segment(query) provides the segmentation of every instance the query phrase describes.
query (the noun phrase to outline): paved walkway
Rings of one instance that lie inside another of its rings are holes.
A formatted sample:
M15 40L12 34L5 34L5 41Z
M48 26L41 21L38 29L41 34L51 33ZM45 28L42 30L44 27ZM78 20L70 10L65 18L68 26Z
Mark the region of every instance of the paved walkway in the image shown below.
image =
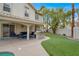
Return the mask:
M45 39L41 40L43 39L35 40L37 39L29 40L21 40L15 39L17 40L10 40L0 41L0 51L7 51L12 52L17 56L48 56L47 52L44 50L40 43L42 43L40 42L44 40Z

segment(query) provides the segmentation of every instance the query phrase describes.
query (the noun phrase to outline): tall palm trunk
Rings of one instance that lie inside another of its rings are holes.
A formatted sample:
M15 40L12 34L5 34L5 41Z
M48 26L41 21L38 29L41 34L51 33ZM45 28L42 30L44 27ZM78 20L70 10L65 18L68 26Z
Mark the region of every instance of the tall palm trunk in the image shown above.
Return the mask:
M78 15L78 22L79 20L79 13Z
M49 16L47 14L47 31L48 33L48 28L49 22L48 24Z
M71 37L73 37L74 33L74 3L72 3L72 16L71 27Z

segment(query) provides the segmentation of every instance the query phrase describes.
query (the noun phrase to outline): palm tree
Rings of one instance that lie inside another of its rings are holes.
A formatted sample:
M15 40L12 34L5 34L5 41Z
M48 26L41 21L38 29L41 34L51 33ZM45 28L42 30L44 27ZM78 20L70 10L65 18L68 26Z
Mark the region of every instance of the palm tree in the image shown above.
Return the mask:
M73 37L74 31L74 14L75 12L74 7L74 3L72 3L72 17L71 28L71 37Z

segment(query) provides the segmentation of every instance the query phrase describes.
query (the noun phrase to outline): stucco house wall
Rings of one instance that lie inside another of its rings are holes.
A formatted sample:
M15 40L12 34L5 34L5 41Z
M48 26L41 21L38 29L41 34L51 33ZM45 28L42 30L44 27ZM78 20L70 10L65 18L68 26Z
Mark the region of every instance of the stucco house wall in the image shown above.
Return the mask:
M28 32L26 31L30 31L29 32L29 33L33 31L35 31L35 25L40 25L38 27L39 30L41 25L42 24L43 26L42 22L43 24L43 16L42 16L38 14L39 16L39 20L36 20L35 17L35 10L27 3L9 3L11 10L11 12L7 12L3 10L3 7L4 3L0 3L0 36L4 35L2 34L3 32L2 24L14 24L15 26L15 33L18 34L23 31ZM28 9L28 11L27 11L29 15L29 17L27 17L23 14L25 14L25 7L29 8ZM27 25L31 26L29 28L29 30L28 30L27 29ZM26 20L26 21L25 22L25 20ZM40 24L38 24L38 23L39 23ZM23 25L25 26L22 26Z

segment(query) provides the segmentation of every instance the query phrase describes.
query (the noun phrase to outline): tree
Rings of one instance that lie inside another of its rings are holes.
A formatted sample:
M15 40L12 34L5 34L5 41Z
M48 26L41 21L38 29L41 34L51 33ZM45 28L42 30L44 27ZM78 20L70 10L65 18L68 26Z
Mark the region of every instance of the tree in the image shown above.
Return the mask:
M69 10L66 12L61 8L58 9L52 9L49 14L50 15L52 20L51 25L51 29L52 29L54 34L56 34L56 30L58 29L59 25L60 27L63 26L63 29L66 25L68 17L69 19L71 15L71 11Z
M58 27L59 23L59 19L58 15L51 15L52 20L51 24L51 28L54 34L56 34L56 31Z
M63 8L53 9L48 9L43 6L42 6L39 11L40 12L45 15L45 17L44 21L45 21L47 16L47 22L46 20L47 25L50 17L51 19L51 24L50 25L52 30L55 35L56 33L56 29L57 31L58 27L64 27L62 28L66 27L67 23L68 23L67 19L70 19L70 17L72 13L70 10L66 11L65 12ZM47 26L47 31L48 29L48 24Z

